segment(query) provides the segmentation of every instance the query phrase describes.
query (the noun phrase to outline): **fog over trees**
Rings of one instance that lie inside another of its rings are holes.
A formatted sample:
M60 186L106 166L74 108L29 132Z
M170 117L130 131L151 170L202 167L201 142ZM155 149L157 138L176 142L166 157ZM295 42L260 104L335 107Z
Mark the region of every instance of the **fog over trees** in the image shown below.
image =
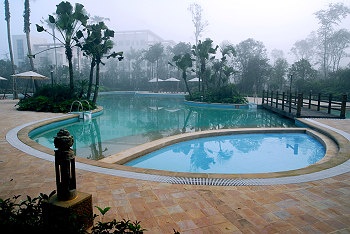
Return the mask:
M219 87L223 84L233 84L243 95L261 95L262 91L266 89L283 91L291 89L299 92L316 92L349 93L350 87L350 65L343 61L349 61L350 37L349 29L340 27L343 20L349 16L350 8L342 3L330 3L327 8L315 12L314 16L318 23L318 28L311 32L308 37L295 42L289 53L293 56L293 62L288 61L283 51L278 49L268 51L263 42L252 38L248 38L236 44L225 41L220 43L212 41L210 33L204 31L210 22L205 19L202 12L206 10L194 2L186 9L191 13L193 29L195 44L184 41L171 46L165 44L157 43L144 50L138 50L132 49L123 55L124 60L111 59L101 56L98 60L92 57L86 46L81 46L87 56L78 67L72 56L71 47L76 45L75 35L67 34L58 22L62 19L52 17L51 23L56 23L56 28L64 37L63 43L66 49L66 54L69 61L69 69L62 67L56 67L57 71L56 77L63 83L69 83L71 88L84 82L81 81L95 79L95 89L100 86L100 91L107 90L140 90L163 91L178 91L185 92L191 90L203 92L213 86ZM36 67L37 71L50 77L51 65L44 62L40 67ZM2 60L0 64L0 76L9 77L4 68L11 67L11 61ZM91 68L97 64L105 65L101 74L92 75ZM158 79L165 79L173 77L181 80L175 88L174 83L159 82ZM90 21L84 22L82 26L91 25L86 28L100 25L94 21L98 17L91 17ZM112 51L118 51L118 45L112 46L112 41L105 49L105 53ZM19 71L31 70L30 59L25 66L16 68ZM199 78L199 82L188 82L194 78ZM152 79L157 79L154 83L147 82ZM109 19L99 17L103 22ZM9 17L5 18L10 24ZM25 22L30 22L28 17ZM29 36L29 30L25 31ZM104 42L108 42L108 37Z

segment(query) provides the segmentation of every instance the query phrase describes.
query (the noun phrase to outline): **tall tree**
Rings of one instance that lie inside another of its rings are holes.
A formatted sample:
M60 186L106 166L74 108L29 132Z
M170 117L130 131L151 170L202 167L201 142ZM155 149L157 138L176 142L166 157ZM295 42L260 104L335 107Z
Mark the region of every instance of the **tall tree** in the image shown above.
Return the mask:
M192 17L192 21L194 25L194 29L195 43L194 48L197 49L198 47L199 40L205 30L205 29L208 25L208 22L204 19L202 14L203 12L202 6L196 3L192 3L189 7L188 9L191 13ZM199 59L200 58L196 58L195 63L195 71L198 77L202 74L200 74L200 65L198 61ZM198 84L199 92L201 88L201 80L199 80ZM196 53L198 56L199 51L195 51L195 55Z
M268 63L268 59L265 46L262 42L250 38L246 40L239 43L236 47L237 56L236 57L236 64L237 68L239 77L239 85L242 93L261 93L264 83L268 76L270 66Z
M194 45L192 51L194 55L196 58L196 63L199 64L200 68L198 75L199 75L199 91L202 91L204 95L204 90L205 84L207 88L208 86L208 80L206 76L206 74L208 74L206 70L206 66L209 61L214 59L218 46L213 47L213 42L214 41L209 38L202 42L200 39L197 46Z
M130 85L133 86L133 87L135 91L138 85L138 77L140 68L140 63L141 63L140 59L142 56L141 50L136 50L132 48L131 49L125 56L125 59L123 60L127 59L127 61L129 72L129 77Z
M221 58L216 60L213 64L213 69L215 70L215 74L214 76L215 80L213 80L214 88L221 88L221 86L228 84L229 79L230 77L234 72L234 71L233 67L228 65L228 63L236 54L236 52L233 45L231 44L225 43L220 47L221 57Z
M56 19L53 15L49 15L49 19L50 23L55 24L56 29L58 30L62 38L62 39L57 38L57 40L63 44L65 48L65 53L68 61L70 84L70 88L73 93L74 90L74 85L73 62L72 60L73 56L72 47L75 46L75 40L73 40L77 31L78 31L81 26L86 26L87 22L89 18L85 10L83 5L78 3L75 4L74 11L72 5L67 0L66 2L62 1L61 3L56 6L56 15L55 13ZM37 24L36 26L39 33L44 31L48 33L53 36L52 34L43 27Z
M84 37L83 33L82 31L78 31L76 40L79 47L84 51L84 55L90 56L92 62L91 63L91 67L92 67L90 71L93 71L93 67L97 66L96 67L95 76L95 85L94 94L92 102L96 105L98 94L99 86L99 82L100 64L104 65L103 58L118 57L119 61L123 59L123 52L117 52L110 53L113 47L113 41L110 39L114 37L114 31L109 29L103 22L101 22L94 24L86 26L86 30L87 36L86 36L83 44L79 43L79 39ZM89 86L91 87L92 79L92 75L90 72L90 82ZM87 95L90 97L90 94Z
M308 85L308 81L309 82L316 79L317 75L317 71L316 70L312 68L312 67L308 60L302 59L292 64L289 73L293 75L293 83L291 83L292 87L294 86L295 90L299 92L308 92L313 88Z
M23 16L24 20L24 32L26 35L27 46L29 58L30 66L32 71L35 71L34 63L32 53L30 37L30 5L29 0L25 0L24 5L24 12ZM38 84L37 80L34 80L35 89L37 90L38 88Z
M202 14L203 12L202 6L196 3L192 3L189 7L188 9L191 13L192 17L192 21L194 25L195 31L194 30L195 40L195 45L197 46L200 37L204 31L207 26L208 26L208 22L204 19Z
M341 29L333 33L332 37L330 39L330 44L329 48L330 54L330 61L331 71L334 72L338 71L339 69L341 59L346 58L344 57L349 57L349 53L346 53L346 49L350 47L350 32L345 29Z
M180 42L179 43L172 47L172 53L175 55L179 55L187 53L191 53L191 47L190 43Z
M334 26L339 25L340 22L350 13L350 9L342 3L331 3L328 5L328 9L324 10L320 10L315 13L316 17L319 21L320 27L318 30L318 34L320 39L322 50L322 56L321 54L322 62L322 67L323 73L325 78L327 78L328 74L330 58L330 43L332 36L334 32Z
M164 49L162 44L161 43L157 43L152 45L151 45L149 49L145 52L144 58L152 64L152 69L151 75L153 79L154 77L154 73L157 73L156 74L156 83L157 87L156 90L158 91L158 69L159 61L163 53ZM156 66L155 72L154 71L153 66L155 62Z
M316 32L312 32L307 38L302 40L296 41L291 49L291 51L297 61L303 59L305 59L309 61L313 61L316 59L317 49L317 37L315 33Z
M53 50L54 49L55 66L55 74L57 78L58 72L57 55L57 48L58 48L56 44L56 39L57 41L56 37L55 24L51 23L49 19L48 18L40 22L45 23L46 23L51 30L52 32L52 37L54 46Z
M283 58L277 58L272 67L272 71L270 76L268 80L268 86L270 90L278 90L282 91L285 85L287 72L288 72L288 63L286 59L282 57Z
M189 93L190 99L192 99L192 95L191 91L188 86L187 77L188 68L189 69L192 67L193 63L190 53L187 53L183 54L175 55L172 59L178 69L182 71L182 78L184 81L187 92ZM169 63L172 65L174 64Z
M15 67L13 53L11 40L11 36L10 17L10 10L9 1L7 0L4 1L5 13L5 19L7 23L7 30L8 42L10 57L11 64L12 74L15 74ZM14 77L12 77L12 81L13 87L12 86L13 92L13 99L18 99L17 89L16 78Z

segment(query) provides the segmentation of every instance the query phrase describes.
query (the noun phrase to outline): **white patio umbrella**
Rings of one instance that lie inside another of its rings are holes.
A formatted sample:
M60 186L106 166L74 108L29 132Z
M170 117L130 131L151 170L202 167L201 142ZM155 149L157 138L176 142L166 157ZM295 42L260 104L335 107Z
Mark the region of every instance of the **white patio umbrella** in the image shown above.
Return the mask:
M10 76L17 78L27 79L31 79L33 83L33 94L34 92L34 80L48 80L49 78L45 76L40 74L33 71L29 71L25 72L12 75Z
M0 80L8 80L5 78L0 76ZM5 91L2 98L1 96L0 99L4 99L5 97Z
M149 82L153 83L151 82L157 82L157 78L154 78L148 81ZM161 79L159 78L158 78L158 82L165 81Z
M26 71L28 72L19 73L14 75L10 75L17 78L29 79L36 80L45 80L49 79L49 78L45 76L40 74L33 71Z
M163 81L179 82L180 80L179 79L172 77L170 78L169 78Z
M187 81L192 82L198 82L200 80L198 79L200 78L196 77Z

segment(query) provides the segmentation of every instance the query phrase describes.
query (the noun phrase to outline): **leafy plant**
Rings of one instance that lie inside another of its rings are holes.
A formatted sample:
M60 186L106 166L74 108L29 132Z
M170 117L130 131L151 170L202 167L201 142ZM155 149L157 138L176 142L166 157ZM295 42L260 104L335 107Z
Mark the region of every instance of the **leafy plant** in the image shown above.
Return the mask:
M240 104L244 104L248 103L247 99L241 95L239 94L234 85L228 85L224 86L219 89L210 89L205 92L204 95L200 92L194 92L192 95L192 99L190 96L186 96L186 100L213 103L229 103Z
M52 86L50 85L46 85L39 89L32 97L21 99L17 104L18 107L17 110L24 111L50 112L57 113L66 113L70 111L71 104L76 100L80 100L83 106L84 110L96 109L96 105L92 103L87 103L81 99L75 94L69 91L68 86L64 85L56 85Z
M130 222L132 221L123 219L122 221L118 221L114 218L113 220L109 222L105 222L99 221L92 227L91 232L92 234L96 234L105 233L103 234L112 233L128 233L139 234L143 233L146 229L143 229L140 224L140 221ZM103 220L104 216L110 209L110 207L106 207L103 209L97 206L94 206L98 209L102 216L102 220ZM98 215L94 214L94 219L99 216Z
M57 226L58 225L48 226L45 222L45 218L43 214L43 203L48 201L56 192L55 190L48 195L41 193L38 197L32 198L28 195L25 200L18 200L22 195L17 195L12 198L2 199L0 197L0 230L4 233L35 233L39 234L50 233L57 233L76 234L80 233L85 234L91 233L92 234L107 234L111 233L126 234L141 234L147 230L142 228L139 221L132 222L132 221L124 219L120 221L114 220L107 222L103 222L104 215L110 210L110 207L101 208L97 206L95 206L99 211L102 216L101 221L96 222L91 229L91 231L85 230L83 226L75 221L77 220L75 215L69 216L69 222L59 222L62 223L66 223L69 225ZM93 214L94 221L99 215ZM180 234L179 232L174 229L174 234Z
M30 233L34 232L39 233L45 233L44 223L43 219L42 206L43 202L48 200L52 196L57 192L53 191L50 195L40 193L39 197L32 198L28 195L25 200L18 200L22 195L16 195L11 199L9 198L4 200L0 198L0 230L5 231L8 233Z

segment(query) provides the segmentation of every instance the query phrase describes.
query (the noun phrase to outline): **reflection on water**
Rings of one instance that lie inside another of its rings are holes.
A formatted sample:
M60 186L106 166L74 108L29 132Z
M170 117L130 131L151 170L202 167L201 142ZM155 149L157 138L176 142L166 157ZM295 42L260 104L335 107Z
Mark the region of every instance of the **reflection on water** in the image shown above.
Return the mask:
M104 108L104 114L97 117L88 122L81 121L76 123L65 126L75 138L74 150L77 156L97 160L143 143L155 140L164 137L181 133L217 129L245 127L294 127L294 123L288 119L282 118L274 114L262 109L244 109L230 110L190 107L183 104L183 98L175 97L160 98L129 95L102 95L99 99L99 105ZM53 138L62 126L32 137L38 143L50 148L54 149L53 142Z
M219 173L257 173L274 172L290 170L302 168L315 163L324 157L325 150L321 143L307 134L299 133L266 133L264 134L239 134L235 135L201 138L183 142L168 146L131 161L126 164L130 166L178 172Z

